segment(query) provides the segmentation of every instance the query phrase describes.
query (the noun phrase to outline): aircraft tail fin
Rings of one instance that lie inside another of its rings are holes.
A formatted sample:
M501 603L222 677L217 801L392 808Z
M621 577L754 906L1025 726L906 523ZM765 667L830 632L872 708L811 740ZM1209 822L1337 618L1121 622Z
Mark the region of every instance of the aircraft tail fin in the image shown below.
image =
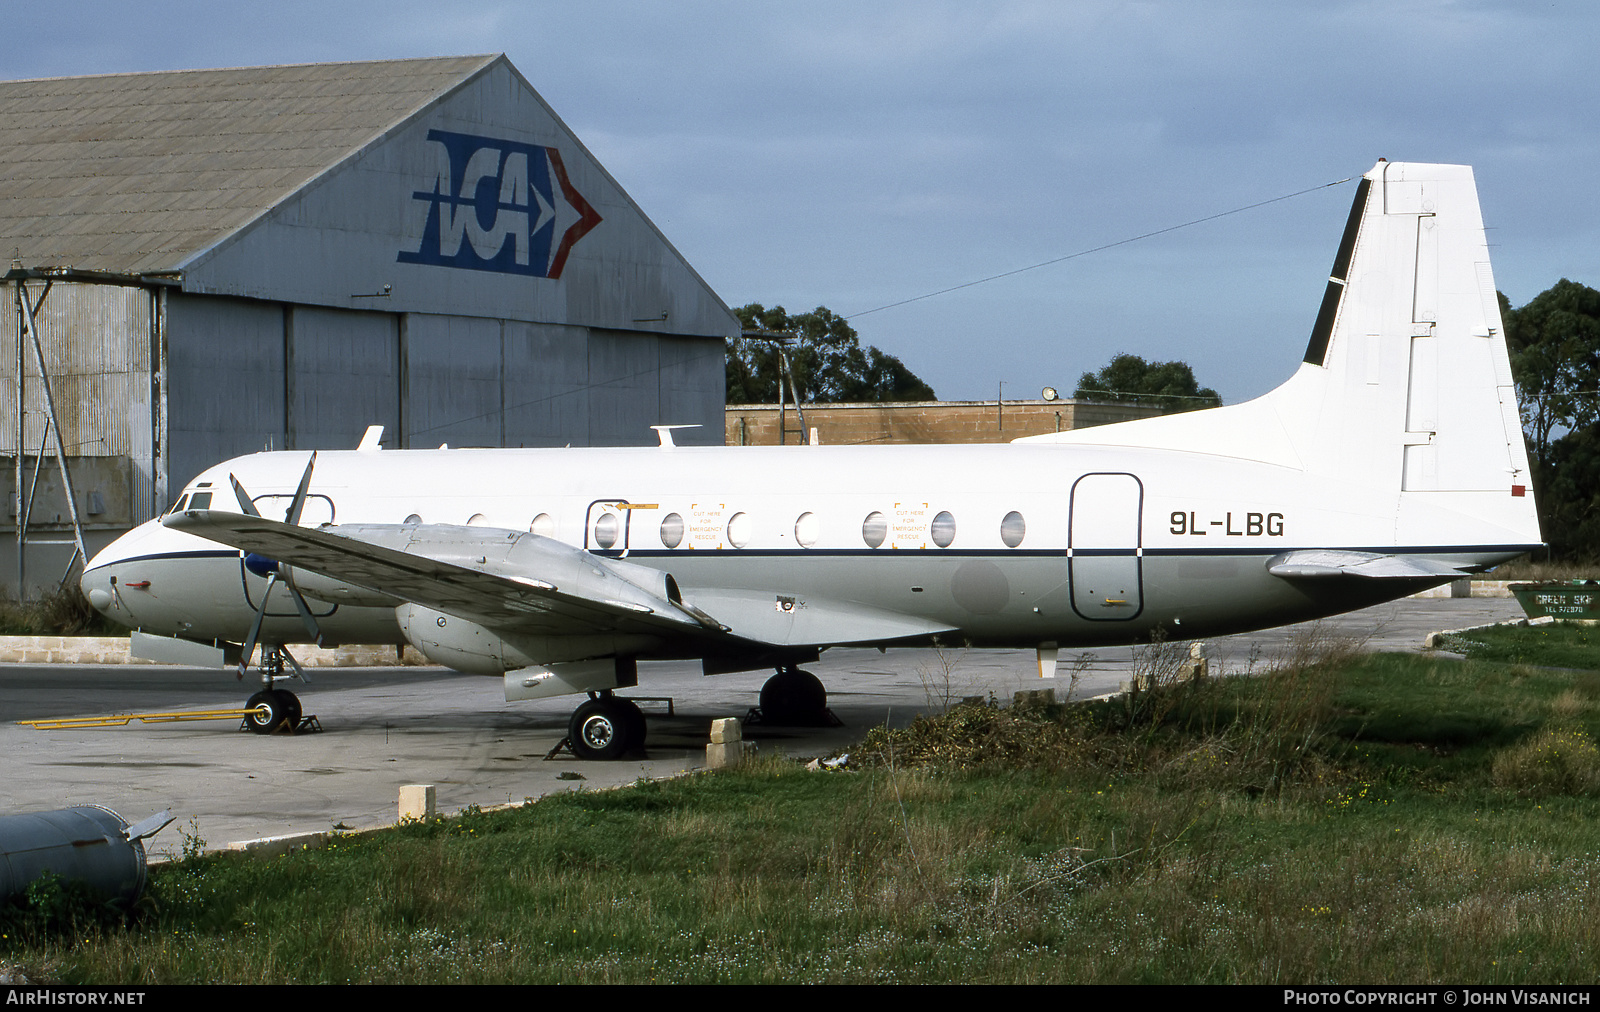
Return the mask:
M1295 416L1301 442L1320 447L1317 468L1352 477L1380 474L1406 492L1491 492L1520 497L1528 495L1528 466L1504 333L1471 167L1381 162L1362 178L1306 351L1300 377L1271 395Z
M1062 433L1052 441L1166 448L1267 461L1368 488L1396 489L1404 500L1423 501L1487 521L1534 544L1539 540L1524 441L1473 173L1469 166L1380 162L1361 179L1301 365L1289 381L1258 399L1236 405Z

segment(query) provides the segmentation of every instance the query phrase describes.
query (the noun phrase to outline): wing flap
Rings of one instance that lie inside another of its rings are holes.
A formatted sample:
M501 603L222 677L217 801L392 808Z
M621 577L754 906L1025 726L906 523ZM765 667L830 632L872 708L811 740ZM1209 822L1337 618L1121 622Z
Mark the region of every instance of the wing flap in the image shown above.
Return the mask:
M881 643L920 638L955 631L956 627L913 616L854 603L769 592L711 589L686 592L690 603L725 622L738 637L776 646L799 647Z

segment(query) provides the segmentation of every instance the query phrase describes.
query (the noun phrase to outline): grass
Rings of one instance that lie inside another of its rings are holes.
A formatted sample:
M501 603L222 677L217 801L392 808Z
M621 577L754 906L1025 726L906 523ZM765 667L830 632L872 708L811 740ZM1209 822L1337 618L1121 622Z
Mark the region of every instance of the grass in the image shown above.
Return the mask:
M1587 670L1600 670L1600 627L1573 623L1553 623L1539 626L1493 626L1453 635L1444 643L1445 648L1477 660ZM1586 679L1576 683L1581 691L1600 694L1600 684L1589 687Z
M1581 675L1512 663L1391 656L1348 657L1327 643L1255 674L1186 687L1152 661L1154 689L1132 699L1085 708L960 706L896 732L874 731L840 772L808 772L785 760L611 792L562 794L523 808L416 824L269 861L197 854L154 871L144 906L127 918L92 909L54 920L16 904L0 920L0 964L17 966L31 980L74 982L1009 982L1552 982L1592 980L1600 957L1600 699Z

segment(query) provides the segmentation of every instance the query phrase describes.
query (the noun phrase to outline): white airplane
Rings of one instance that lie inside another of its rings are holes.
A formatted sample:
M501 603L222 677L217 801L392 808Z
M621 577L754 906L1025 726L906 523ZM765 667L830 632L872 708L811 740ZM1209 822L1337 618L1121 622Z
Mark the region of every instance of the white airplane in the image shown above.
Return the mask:
M825 689L799 666L830 646L909 646L943 642L1035 649L1048 676L1060 648L1211 636L1306 620L1387 601L1511 559L1542 543L1473 174L1469 167L1381 162L1362 178L1302 365L1284 385L1251 402L991 445L676 447L665 427L658 448L382 450L372 429L356 451L258 453L213 466L187 485L169 514L126 535L90 561L81 584L96 609L139 632L135 647L154 657L245 660L262 643L265 689L250 700L260 731L300 712L294 695L275 687L293 642L409 643L436 662L464 672L502 676L508 701L587 692L570 720L570 745L581 758L614 758L644 742L639 708L613 692L636 685L638 660L700 658L706 673L776 668L760 697L767 719L805 719L823 711Z

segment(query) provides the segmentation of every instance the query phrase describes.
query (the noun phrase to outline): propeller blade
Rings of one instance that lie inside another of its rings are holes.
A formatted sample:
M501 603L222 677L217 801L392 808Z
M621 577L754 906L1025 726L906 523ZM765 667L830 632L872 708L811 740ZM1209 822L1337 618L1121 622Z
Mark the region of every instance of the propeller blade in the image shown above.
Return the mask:
M234 475L230 473L229 479L241 508L246 515L257 516L261 515L246 491Z
M299 524L312 475L317 454L313 451L301 479L298 487L285 518L285 523L295 526Z
M243 673L249 664L255 648L265 616L271 589L278 579L278 574L275 570L268 575L265 589L250 632L242 648L239 672Z
M302 595L292 582L286 582L286 586L289 590L296 606L303 624L309 634L319 648L322 644L322 636L319 626L311 612Z

